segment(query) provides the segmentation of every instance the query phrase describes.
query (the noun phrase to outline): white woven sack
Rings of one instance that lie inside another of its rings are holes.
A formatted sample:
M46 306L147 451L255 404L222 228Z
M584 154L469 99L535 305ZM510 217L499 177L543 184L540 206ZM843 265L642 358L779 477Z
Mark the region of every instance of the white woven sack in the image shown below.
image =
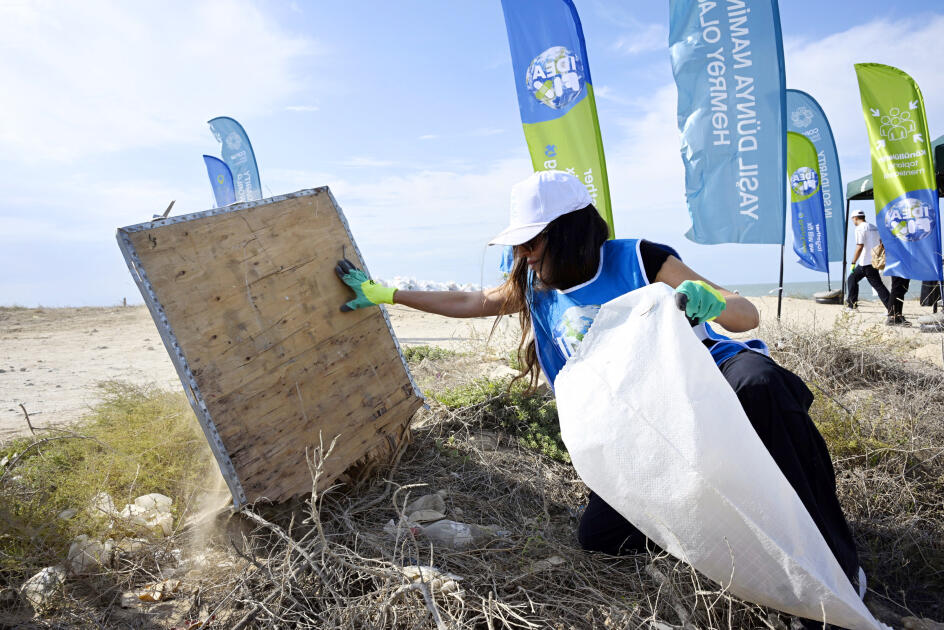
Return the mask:
M563 439L579 475L590 488L658 545L742 599L810 618L849 628L883 628L864 606L800 500L757 436L733 391L674 303L673 290L660 282L604 304L585 338L556 379L555 387Z

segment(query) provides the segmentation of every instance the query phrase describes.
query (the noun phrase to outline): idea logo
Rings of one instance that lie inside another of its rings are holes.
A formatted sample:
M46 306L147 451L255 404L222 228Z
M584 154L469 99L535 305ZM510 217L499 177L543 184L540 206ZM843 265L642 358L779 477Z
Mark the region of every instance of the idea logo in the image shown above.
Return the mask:
M563 46L555 46L548 49L532 60L526 72L526 84L530 93L540 102L553 109L564 109L580 96L585 79L583 64L578 56Z

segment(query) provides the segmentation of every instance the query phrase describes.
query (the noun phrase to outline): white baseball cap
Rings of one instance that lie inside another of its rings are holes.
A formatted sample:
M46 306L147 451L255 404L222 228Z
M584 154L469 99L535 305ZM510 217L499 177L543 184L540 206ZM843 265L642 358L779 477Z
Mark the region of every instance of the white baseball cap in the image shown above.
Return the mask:
M858 209L851 214L851 217L856 217L865 218L866 214L864 210Z
M583 183L573 175L562 171L550 170L537 172L513 187L511 192L510 221L509 226L490 241L488 245L518 245L526 242L536 236L553 220L565 214L584 208L592 203L589 193Z

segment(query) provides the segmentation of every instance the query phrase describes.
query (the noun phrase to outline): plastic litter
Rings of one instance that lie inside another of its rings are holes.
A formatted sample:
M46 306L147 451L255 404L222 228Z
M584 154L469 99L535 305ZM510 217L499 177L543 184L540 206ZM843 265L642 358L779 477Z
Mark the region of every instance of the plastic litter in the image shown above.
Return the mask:
M408 514L408 520L417 523L425 523L437 521L445 518L445 514L434 510L419 510Z
M444 593L457 592L461 589L457 583L463 579L460 576L447 572L442 571L432 566L418 565L405 566L400 569L404 576L412 583L422 582L426 583L432 592L440 591Z
M402 517L398 524L392 518L383 526L383 531L391 537L396 538L406 536L408 533L416 536L420 534L422 530L420 525Z
M741 408L738 399L674 302L673 291L661 282L617 298L602 307L586 337L556 379L556 394L563 438L578 474L595 492L657 544L740 598L804 617L852 629L885 628L866 609L797 496L764 447Z
M172 598L179 588L181 583L179 579L168 579L157 583L146 585L137 595L139 600L145 602L156 602L166 600Z
M458 550L462 550L481 545L495 538L508 535L508 533L493 526L481 526L444 519L421 527L422 534L426 537L435 545Z

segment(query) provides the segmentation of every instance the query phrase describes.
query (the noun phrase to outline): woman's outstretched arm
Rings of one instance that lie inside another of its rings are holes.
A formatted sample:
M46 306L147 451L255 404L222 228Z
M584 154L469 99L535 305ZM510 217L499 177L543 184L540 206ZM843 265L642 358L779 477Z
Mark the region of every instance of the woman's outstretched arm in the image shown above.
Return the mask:
M507 285L502 285L498 287L472 292L446 291L419 291L397 290L393 296L393 303L402 305L426 312L452 317L461 318L495 316L499 314L505 301L505 292Z
M674 256L669 256L665 261L656 276L654 280L667 284L674 289L686 280L704 281L719 291L725 298L726 306L719 316L714 320L727 330L731 332L743 332L756 328L759 324L759 314L755 306L748 300L706 279L688 267L680 260Z

